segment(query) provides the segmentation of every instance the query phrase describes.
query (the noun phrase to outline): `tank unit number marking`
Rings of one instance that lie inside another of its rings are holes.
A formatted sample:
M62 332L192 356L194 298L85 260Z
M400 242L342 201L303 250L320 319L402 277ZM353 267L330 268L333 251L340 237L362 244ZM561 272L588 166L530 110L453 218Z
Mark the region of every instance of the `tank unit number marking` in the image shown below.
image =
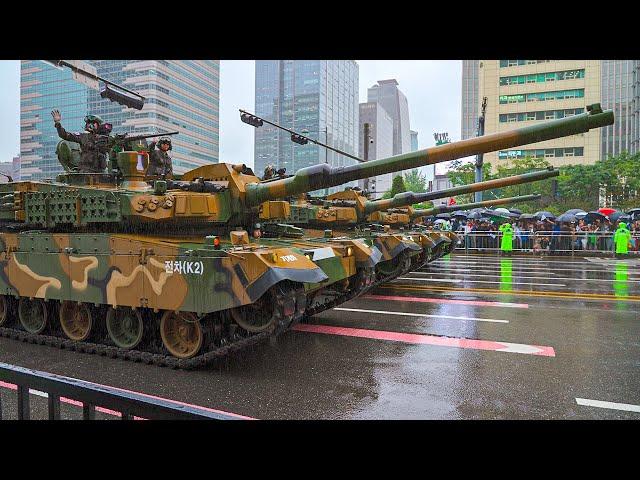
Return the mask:
M296 256L294 255L285 255L280 257L282 261L287 262L293 262L297 260Z
M191 261L165 261L165 270L167 274L179 273L180 274L193 274L202 275L204 270L204 266L202 261L197 262Z

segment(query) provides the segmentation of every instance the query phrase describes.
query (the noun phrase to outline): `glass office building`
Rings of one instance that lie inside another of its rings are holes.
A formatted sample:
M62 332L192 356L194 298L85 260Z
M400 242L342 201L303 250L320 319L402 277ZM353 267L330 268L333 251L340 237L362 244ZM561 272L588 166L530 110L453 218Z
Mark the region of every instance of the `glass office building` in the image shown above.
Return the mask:
M633 60L632 79L631 78L632 86L632 101L630 105L631 112L631 116L630 120L631 124L631 130L630 153L635 154L640 152L640 60Z
M333 61L321 60L267 60L255 62L255 112L259 116L353 155L358 154L358 66L356 62L344 60ZM288 173L293 173L302 168L325 162L333 166L351 165L356 161L313 144L302 145L292 142L289 133L265 124L255 130L254 159L255 171L260 177L267 165L274 165L277 169L286 168Z
M55 155L55 147L59 140L49 112L57 107L63 115L62 125L69 131L82 131L86 113L98 114L104 121L112 123L114 132L134 135L178 130L179 134L172 137L172 154L174 170L177 174L205 164L218 162L219 141L219 61L117 60L93 60L87 62L96 67L98 75L138 93L146 98L143 110L134 110L101 98L98 92L74 81L69 69L59 69L40 61L23 61L21 73L21 150L23 179L52 178L62 170Z
M603 109L610 109L614 110L615 120L614 125L607 126L600 129L602 141L601 147L602 151L600 158L604 159L610 156L619 154L624 151L630 151L631 143L632 86L633 60L602 60L601 102Z

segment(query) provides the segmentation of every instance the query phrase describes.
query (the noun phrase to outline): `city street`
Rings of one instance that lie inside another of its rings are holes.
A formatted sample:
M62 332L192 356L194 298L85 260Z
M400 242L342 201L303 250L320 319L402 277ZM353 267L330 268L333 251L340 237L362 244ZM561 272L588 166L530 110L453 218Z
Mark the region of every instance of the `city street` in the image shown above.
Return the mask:
M258 419L640 419L640 259L500 256L454 254L384 285L366 295L320 315L277 338L223 364L196 371L181 371L0 339L0 361ZM16 418L15 393L11 385L0 383L5 418ZM32 418L46 418L46 399L38 392L32 393ZM80 419L82 408L66 402L62 415ZM114 418L108 411L99 418Z

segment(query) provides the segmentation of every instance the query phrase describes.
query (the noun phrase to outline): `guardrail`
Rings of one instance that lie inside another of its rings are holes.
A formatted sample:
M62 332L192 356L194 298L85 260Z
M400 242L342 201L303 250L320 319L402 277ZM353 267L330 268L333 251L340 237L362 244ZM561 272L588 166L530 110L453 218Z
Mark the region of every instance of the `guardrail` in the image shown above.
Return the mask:
M535 232L521 231L517 236L514 231L512 247L514 252L537 254L581 255L590 253L615 256L615 243L613 239L614 232L579 232L567 234L548 231L539 231ZM501 252L501 246L502 232L498 231L467 232L455 232L462 240L455 246L455 251L476 252ZM640 255L640 235L632 235L631 247L628 252L630 256Z
M0 362L0 380L17 386L17 400L18 420L30 420L30 389L46 393L48 398L48 420L60 420L60 408L61 398L74 400L82 403L82 420L95 420L96 407L101 407L121 414L121 420L131 420L135 417L144 419L165 420L194 420L198 419L227 420L238 419L238 417L222 413L202 410L186 405L177 404L168 400L148 397L141 394L126 391L81 380L3 363ZM2 401L0 396L0 420L2 420Z

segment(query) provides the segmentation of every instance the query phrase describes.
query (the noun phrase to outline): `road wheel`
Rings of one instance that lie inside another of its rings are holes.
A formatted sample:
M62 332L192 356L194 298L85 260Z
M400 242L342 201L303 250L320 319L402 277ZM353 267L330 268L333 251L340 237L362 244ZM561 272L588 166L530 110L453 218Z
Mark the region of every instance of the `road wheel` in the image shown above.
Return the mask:
M132 349L139 345L143 337L144 331L144 326L142 316L139 311L128 308L120 308L118 309L110 308L107 313L106 318L106 325L109 336L115 345L121 348Z
M13 321L14 317L14 304L12 301L12 299L4 295L0 295L0 327L6 327L10 325Z
M231 309L230 314L231 318L241 327L245 330L252 333L257 333L272 330L277 327L282 317L283 312L279 310L284 300L280 286L276 285L270 289L254 303ZM292 315L295 311L295 299L288 299L293 305L293 311L288 314Z
M60 306L59 317L61 327L66 337L74 341L86 341L92 334L94 330L94 319L91 310L87 304L70 301L63 301Z
M39 334L43 332L47 326L48 322L48 312L47 307L43 299L34 299L32 300L24 297L20 299L18 307L18 315L21 324L26 331L33 334Z
M202 326L195 314L188 312L181 312L167 311L162 317L160 324L160 333L164 347L174 356L178 358L190 358L198 354L203 344L203 340L204 336Z

